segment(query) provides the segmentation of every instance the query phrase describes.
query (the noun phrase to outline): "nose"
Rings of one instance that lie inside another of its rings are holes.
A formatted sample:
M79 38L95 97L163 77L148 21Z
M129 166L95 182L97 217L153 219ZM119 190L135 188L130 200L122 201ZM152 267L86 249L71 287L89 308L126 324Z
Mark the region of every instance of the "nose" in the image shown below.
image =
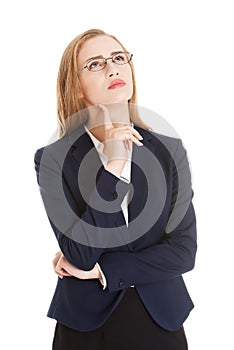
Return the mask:
M120 75L119 74L118 66L110 60L108 62L107 60L106 69L106 74L108 77L112 77L116 75Z

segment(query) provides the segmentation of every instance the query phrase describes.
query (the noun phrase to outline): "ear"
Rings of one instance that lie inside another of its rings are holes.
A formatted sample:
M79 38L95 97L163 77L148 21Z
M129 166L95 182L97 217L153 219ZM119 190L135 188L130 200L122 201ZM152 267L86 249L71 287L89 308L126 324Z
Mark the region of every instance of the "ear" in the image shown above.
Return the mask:
M79 99L83 99L84 97L83 89L82 89L80 81L78 79L78 83L77 88L78 92L77 96Z
M78 93L78 97L79 99L83 99L84 97L84 95L82 89L80 88Z

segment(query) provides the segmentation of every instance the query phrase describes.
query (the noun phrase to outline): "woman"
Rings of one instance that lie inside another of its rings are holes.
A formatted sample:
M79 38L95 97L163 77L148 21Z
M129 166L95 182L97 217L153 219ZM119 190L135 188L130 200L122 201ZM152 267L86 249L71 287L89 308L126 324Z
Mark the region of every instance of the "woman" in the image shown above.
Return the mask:
M35 155L35 167L42 197L49 220L58 241L61 251L57 253L53 261L55 271L60 277L47 315L57 320L53 343L53 350L94 349L138 349L177 350L188 349L183 324L193 306L181 275L193 268L196 254L196 224L189 177L184 175L188 165L185 151L180 140L156 134L141 120L136 107L136 88L132 60L132 56L116 38L100 30L90 30L80 35L71 42L63 54L59 70L57 90L59 137L57 141L38 150Z

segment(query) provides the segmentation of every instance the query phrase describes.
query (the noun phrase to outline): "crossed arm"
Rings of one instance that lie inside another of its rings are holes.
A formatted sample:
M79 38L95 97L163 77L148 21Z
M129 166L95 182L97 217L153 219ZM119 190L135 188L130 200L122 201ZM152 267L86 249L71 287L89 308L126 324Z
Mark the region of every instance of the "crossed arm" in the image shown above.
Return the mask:
M109 291L120 290L119 283L120 279L124 279L126 287L135 284L153 283L158 281L176 277L192 269L194 265L196 250L196 222L192 202L191 202L187 212L181 222L173 232L166 234L163 241L140 250L131 252L124 251L116 252L105 252L105 250L82 246L77 243L63 234L52 225L59 243L62 253L57 254L53 261L55 271L60 277L67 276L73 276L80 279L101 279L101 275L98 264L106 277ZM57 175L56 166L52 169L47 167L41 182L39 181L41 191L45 198L49 195L57 201L59 200L57 188L54 184ZM103 198L110 200L117 183L118 179L105 170L100 177L97 185L103 194ZM98 222L99 216L94 213L91 207L85 211L87 221L95 226L99 227ZM84 227L78 222L74 227L72 232L77 234L81 231L85 235ZM118 199L120 204L128 189L128 185L123 183L124 187ZM36 169L38 174L40 161L35 156ZM108 216L102 215L103 218L108 220ZM54 182L48 182L51 178Z
M197 247L196 238L196 224L195 215L192 203L191 203L185 216L176 229L171 233L166 235L164 239L160 242L139 250L131 252L121 251L110 252L102 254L92 270L86 271L78 269L66 261L66 259L59 251L53 261L55 272L61 277L69 275L82 279L87 279L98 278L103 285L102 276L106 277L109 291L114 291L119 290L119 281L124 280L126 287L135 284L143 284L152 283L167 279L173 278L181 275L193 269L195 261ZM102 275L100 271L101 267Z

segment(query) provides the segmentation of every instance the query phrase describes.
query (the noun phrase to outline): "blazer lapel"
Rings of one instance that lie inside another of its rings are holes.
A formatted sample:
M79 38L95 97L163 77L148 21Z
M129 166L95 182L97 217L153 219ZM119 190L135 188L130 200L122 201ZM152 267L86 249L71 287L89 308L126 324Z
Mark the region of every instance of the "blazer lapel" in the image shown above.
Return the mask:
M155 155L155 146L151 143L152 135L147 131L134 125L134 128L143 136L143 140L141 140L144 146L138 146L133 143L133 147L131 169L131 183L132 185L130 190L129 197L130 202L128 206L128 217L129 225L127 234L129 234L128 238L132 243L127 244L129 250L132 251L135 249L135 245L134 240L135 234L131 228L131 222L135 220L139 216L143 210L147 200L149 188L148 187L148 177L152 175L152 157L150 156L151 152Z
M72 154L78 164L78 169L77 167L78 172L77 177L79 177L79 182L80 186L84 187L87 192L88 190L88 196L93 189L95 183L96 175L100 168L103 167L102 161L101 161L97 151L91 139L85 130L83 124L79 128L81 132L73 145Z
M131 184L129 196L130 202L128 206L128 217L129 225L142 211L147 200L148 188L147 181L147 177L151 170L152 158L148 157L148 151L155 153L155 147L151 142L152 137L151 133L134 125L134 127L143 137L143 141L142 139L143 146L138 146L133 143L132 145L133 149L132 153L131 170ZM103 165L100 159L97 151L91 139L84 129L84 125L82 124L76 133L69 137L73 148L71 153L78 163L78 170L85 160L85 156L90 152L89 157L86 158L87 162L83 171L79 173L80 186L82 186L88 194L92 191L94 182L92 175L96 176L97 172ZM117 226L127 225L122 214L117 222ZM130 249L132 248L128 245Z

